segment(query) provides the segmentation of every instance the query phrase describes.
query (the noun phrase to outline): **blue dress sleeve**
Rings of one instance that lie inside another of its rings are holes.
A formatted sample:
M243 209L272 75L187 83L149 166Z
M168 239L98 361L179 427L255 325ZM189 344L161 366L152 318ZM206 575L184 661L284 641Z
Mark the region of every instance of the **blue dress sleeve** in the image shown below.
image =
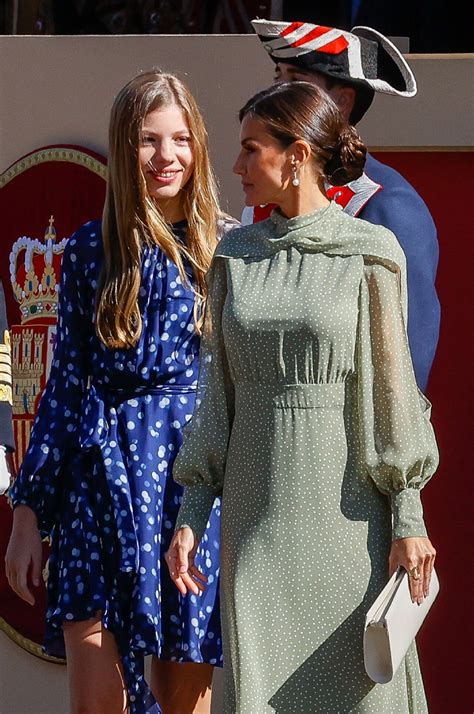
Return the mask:
M28 506L36 513L41 534L44 538L52 531L61 491L61 473L70 452L79 449L79 428L82 402L86 387L88 374L86 350L86 335L89 323L82 301L84 291L80 277L81 271L77 251L77 233L66 244L62 262L59 296L57 339L50 373L34 422L28 448L19 473L10 494L14 507L21 504Z
M372 223L382 225L391 230L396 236L406 256L407 262L408 296L408 337L417 383L420 390L425 392L439 337L440 308L435 286L435 282L439 251L436 230L433 220L423 200L408 183L401 178L397 186L388 184L375 196L369 202L359 217Z

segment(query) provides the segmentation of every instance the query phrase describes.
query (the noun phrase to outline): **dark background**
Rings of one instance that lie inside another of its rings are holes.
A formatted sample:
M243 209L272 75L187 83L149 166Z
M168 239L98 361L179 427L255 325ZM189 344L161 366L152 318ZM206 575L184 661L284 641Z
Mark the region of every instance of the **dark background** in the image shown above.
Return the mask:
M452 3L448 5L445 0L339 0L325 1L285 0L278 2L270 0L229 0L222 2L215 0L67 0L20 0L16 3L11 0L2 0L0 7L0 34L135 34L252 33L250 20L256 18L306 21L347 30L356 25L370 26L386 35L409 37L411 53L462 53L474 51L474 42L472 29L474 18L473 3Z

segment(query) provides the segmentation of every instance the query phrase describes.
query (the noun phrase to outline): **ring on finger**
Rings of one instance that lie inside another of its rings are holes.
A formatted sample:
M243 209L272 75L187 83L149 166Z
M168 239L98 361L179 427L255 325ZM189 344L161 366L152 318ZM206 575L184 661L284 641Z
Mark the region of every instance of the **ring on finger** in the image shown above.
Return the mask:
M416 566L411 569L410 569L408 573L411 578L413 578L413 580L417 581L421 579L421 576L420 571L418 566Z

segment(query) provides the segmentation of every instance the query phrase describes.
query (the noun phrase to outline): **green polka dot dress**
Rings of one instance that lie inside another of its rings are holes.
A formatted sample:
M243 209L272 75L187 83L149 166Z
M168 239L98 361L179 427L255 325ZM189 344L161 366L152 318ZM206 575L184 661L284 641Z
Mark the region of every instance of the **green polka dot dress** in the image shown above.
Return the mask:
M175 480L187 487L177 524L191 526L199 538L204 529L216 494L222 493L221 592L225 674L224 714L340 714L344 713L393 714L428 712L414 645L390 684L376 686L364 672L362 640L365 614L388 578L388 553L393 538L426 535L419 491L437 467L438 452L429 419L429 404L417 390L406 337L405 258L395 238L388 230L345 215L334 203L311 214L286 220L278 211L262 223L232 231L221 242L209 275L210 292L202 357L201 400L174 467Z

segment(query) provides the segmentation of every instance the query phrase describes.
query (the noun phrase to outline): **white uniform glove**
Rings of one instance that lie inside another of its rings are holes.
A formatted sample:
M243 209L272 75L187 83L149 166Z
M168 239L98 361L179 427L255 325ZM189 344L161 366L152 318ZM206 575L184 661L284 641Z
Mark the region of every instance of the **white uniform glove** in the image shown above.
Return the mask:
M10 485L11 478L11 474L9 464L7 458L7 454L6 449L4 445L0 445L0 494L3 494Z

